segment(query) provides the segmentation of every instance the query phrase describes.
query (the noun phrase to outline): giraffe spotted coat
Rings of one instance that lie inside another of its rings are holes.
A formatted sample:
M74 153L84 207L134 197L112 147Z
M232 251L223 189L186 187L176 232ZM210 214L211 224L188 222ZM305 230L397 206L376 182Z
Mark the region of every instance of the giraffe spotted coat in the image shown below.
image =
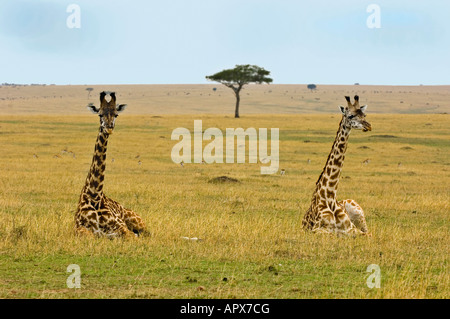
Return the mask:
M79 203L75 216L75 229L77 234L82 235L92 235L105 236L110 238L119 237L134 237L143 233L147 233L144 222L140 216L131 210L124 207L117 202L109 198L104 194L103 189L104 174L106 163L106 154L108 139L114 128L115 124L115 120L119 112L123 111L126 105L116 105L115 92L109 93L111 99L109 102L105 100L106 92L100 93L100 100L101 104L99 109L90 104L88 107L92 112L99 115L100 119L100 126L96 142L91 166L79 199Z
M351 199L337 202L336 197L338 185L347 147L349 135L352 128L367 131L371 130L371 126L365 119L365 110L367 106L360 107L359 102L359 97L355 95L355 104L350 103L350 98L346 96L348 107L339 106L343 114L337 134L324 168L316 183L316 187L312 197L310 206L303 218L302 223L302 227L307 230L317 233L332 233L349 235L364 234L368 234L368 230L363 210L357 202Z

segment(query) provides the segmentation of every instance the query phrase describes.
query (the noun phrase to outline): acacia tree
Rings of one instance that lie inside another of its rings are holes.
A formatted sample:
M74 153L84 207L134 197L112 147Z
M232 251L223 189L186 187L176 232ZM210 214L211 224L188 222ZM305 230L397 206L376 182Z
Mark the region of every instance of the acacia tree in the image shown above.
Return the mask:
M236 67L232 69L227 69L206 77L206 79L218 82L232 89L236 97L235 118L239 118L240 92L244 85L251 83L261 84L262 83L271 83L273 80L269 78L270 72L258 66L254 65L236 65Z
M85 89L87 90L85 91L88 91L88 98L89 98L91 93L93 90L94 89L89 87Z

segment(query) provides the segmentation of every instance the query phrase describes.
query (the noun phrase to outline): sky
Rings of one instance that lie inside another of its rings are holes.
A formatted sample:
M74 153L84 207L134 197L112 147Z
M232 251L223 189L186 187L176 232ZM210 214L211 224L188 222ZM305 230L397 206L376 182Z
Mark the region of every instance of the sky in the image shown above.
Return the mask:
M450 85L450 1L442 0L368 0L316 0L312 1L290 0L131 0L124 1L112 0L79 1L73 0L0 0L0 83L73 85L80 84L210 84L204 77L242 63L257 65L269 71L274 84L340 84L399 85Z

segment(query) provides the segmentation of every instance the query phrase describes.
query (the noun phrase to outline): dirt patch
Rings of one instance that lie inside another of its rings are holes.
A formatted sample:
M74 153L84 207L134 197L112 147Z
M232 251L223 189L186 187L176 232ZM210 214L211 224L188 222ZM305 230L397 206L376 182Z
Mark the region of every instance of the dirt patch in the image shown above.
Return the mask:
M369 137L384 138L398 138L397 136L391 135L373 135Z
M240 183L240 181L234 178L233 178L226 176L219 176L221 177L216 177L209 180L208 182L211 183L215 184L230 183Z

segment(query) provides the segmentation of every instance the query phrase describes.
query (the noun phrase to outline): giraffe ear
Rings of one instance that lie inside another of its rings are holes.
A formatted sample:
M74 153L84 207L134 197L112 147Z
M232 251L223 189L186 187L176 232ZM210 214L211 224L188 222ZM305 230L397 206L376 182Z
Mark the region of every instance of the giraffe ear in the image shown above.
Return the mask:
M364 113L365 113L368 106L366 105L364 105L360 107L360 110Z
M342 114L345 114L346 112L346 107L345 107L341 105L339 105L340 111L341 109Z
M99 109L96 108L93 104L94 103L90 103L87 107L92 113L97 114L99 113Z
M127 105L125 104L121 104L116 107L117 111L117 112L121 113L120 112L124 111Z

